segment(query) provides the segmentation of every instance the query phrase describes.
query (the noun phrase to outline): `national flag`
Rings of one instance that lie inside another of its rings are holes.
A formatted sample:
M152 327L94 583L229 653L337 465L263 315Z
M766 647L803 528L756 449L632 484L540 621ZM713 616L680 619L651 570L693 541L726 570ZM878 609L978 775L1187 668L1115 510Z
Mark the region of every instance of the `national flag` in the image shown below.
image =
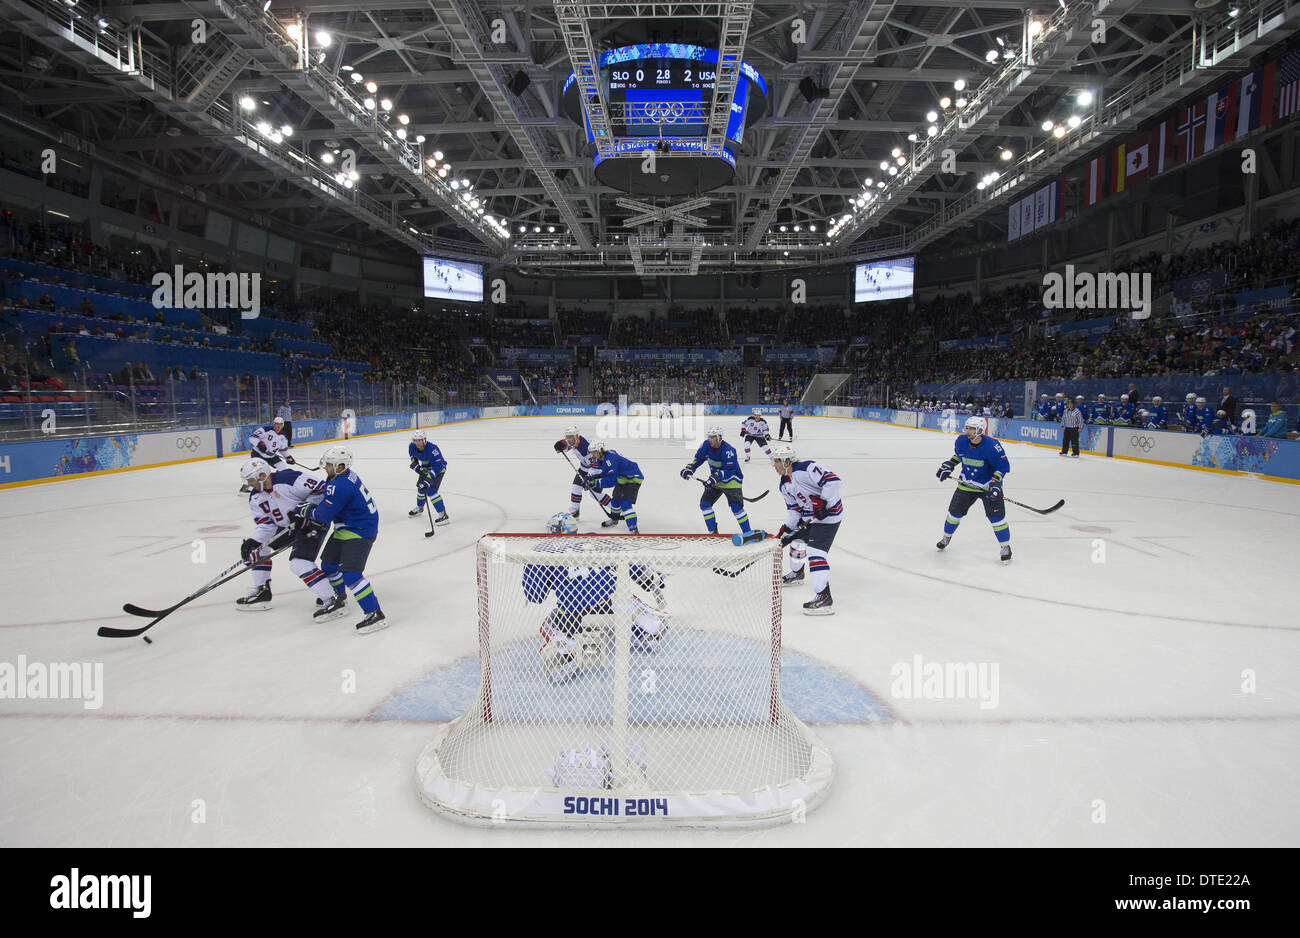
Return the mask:
M1177 145L1178 140L1177 117L1172 115L1161 122L1152 132L1152 140L1154 151L1154 164L1153 175L1157 175L1171 169L1179 163Z
M1236 136L1239 137L1262 126L1266 126L1271 123L1273 112L1273 100L1276 84L1276 62L1271 62L1262 68L1243 77L1240 81L1240 92Z
M1278 63L1277 90L1276 96L1277 104L1276 117L1280 119L1300 111L1300 47L1286 54Z
M1145 181L1149 174L1151 166L1149 138L1149 133L1145 132L1129 140L1125 147L1125 185L1129 186Z
M1184 163L1189 162L1204 153L1204 130L1206 122L1206 104L1202 102L1184 109L1178 126L1179 142L1178 148L1179 162Z
M1206 102L1207 121L1204 142L1204 152L1208 153L1216 147L1229 143L1234 139L1236 126L1236 112L1238 93L1237 88L1238 82L1208 96Z
M1100 155L1089 162L1085 179L1085 204L1089 206L1096 204L1105 194L1107 157Z
M1121 144L1110 154L1109 173L1110 193L1115 194L1125 189L1126 163L1125 146Z
M1010 204L1008 211L1008 241L1012 241L1016 239L1020 236L1020 205L1018 201Z
M1026 235L1032 232L1035 228L1034 205L1034 197L1031 195L1020 201L1021 221L1021 236Z

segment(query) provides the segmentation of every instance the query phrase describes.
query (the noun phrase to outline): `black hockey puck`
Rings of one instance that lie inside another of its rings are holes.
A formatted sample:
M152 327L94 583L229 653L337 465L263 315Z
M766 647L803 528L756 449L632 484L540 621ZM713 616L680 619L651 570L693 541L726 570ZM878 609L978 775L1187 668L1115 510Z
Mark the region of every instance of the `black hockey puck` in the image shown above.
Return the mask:
M144 641L149 644L152 644L152 640L150 637L146 636L142 636Z

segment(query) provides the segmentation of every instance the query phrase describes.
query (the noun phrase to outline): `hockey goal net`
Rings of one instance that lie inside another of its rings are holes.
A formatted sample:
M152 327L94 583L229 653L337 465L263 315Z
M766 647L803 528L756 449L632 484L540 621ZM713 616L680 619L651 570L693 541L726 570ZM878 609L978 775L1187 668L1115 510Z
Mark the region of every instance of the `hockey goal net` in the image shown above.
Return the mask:
M720 536L572 535L495 535L483 536L477 544L478 641L481 678L478 698L470 710L444 728L420 755L417 772L420 795L432 808L462 822L580 826L629 824L683 826L778 823L812 807L831 785L832 761L829 752L783 702L780 690L781 617L780 550L774 539L736 547Z

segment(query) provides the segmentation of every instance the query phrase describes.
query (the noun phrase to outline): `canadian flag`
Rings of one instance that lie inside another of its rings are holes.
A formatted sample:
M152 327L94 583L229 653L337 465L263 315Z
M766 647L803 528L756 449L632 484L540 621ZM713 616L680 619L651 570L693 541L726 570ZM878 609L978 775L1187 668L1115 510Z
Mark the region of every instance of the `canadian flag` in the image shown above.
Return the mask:
M1149 134L1144 133L1129 141L1125 148L1125 176L1126 186L1145 181L1149 174L1151 162L1150 157Z

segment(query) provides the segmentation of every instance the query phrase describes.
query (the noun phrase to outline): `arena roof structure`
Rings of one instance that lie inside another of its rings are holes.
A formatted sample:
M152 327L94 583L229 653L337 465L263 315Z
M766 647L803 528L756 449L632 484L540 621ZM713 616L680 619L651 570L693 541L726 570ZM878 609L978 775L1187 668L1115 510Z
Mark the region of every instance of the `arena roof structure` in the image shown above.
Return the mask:
M377 238L414 250L535 270L678 274L787 265L818 265L915 252L942 238L959 245L975 219L1005 217L1005 203L1285 40L1300 22L1300 0L973 0L845 0L578 2L519 0L205 0L95 4L87 0L1 0L0 50L12 65L0 72L0 92L12 103L4 117L191 196L266 216L306 236L373 245ZM693 153L655 150L668 166L704 152L730 152L735 175L705 191L629 195L597 178L600 159L641 160L641 148L615 153L610 128L619 115L600 77L602 54L637 43L682 43L717 49L717 85ZM743 59L763 78L766 108L733 146L723 136ZM565 112L563 91L573 74L582 113Z

